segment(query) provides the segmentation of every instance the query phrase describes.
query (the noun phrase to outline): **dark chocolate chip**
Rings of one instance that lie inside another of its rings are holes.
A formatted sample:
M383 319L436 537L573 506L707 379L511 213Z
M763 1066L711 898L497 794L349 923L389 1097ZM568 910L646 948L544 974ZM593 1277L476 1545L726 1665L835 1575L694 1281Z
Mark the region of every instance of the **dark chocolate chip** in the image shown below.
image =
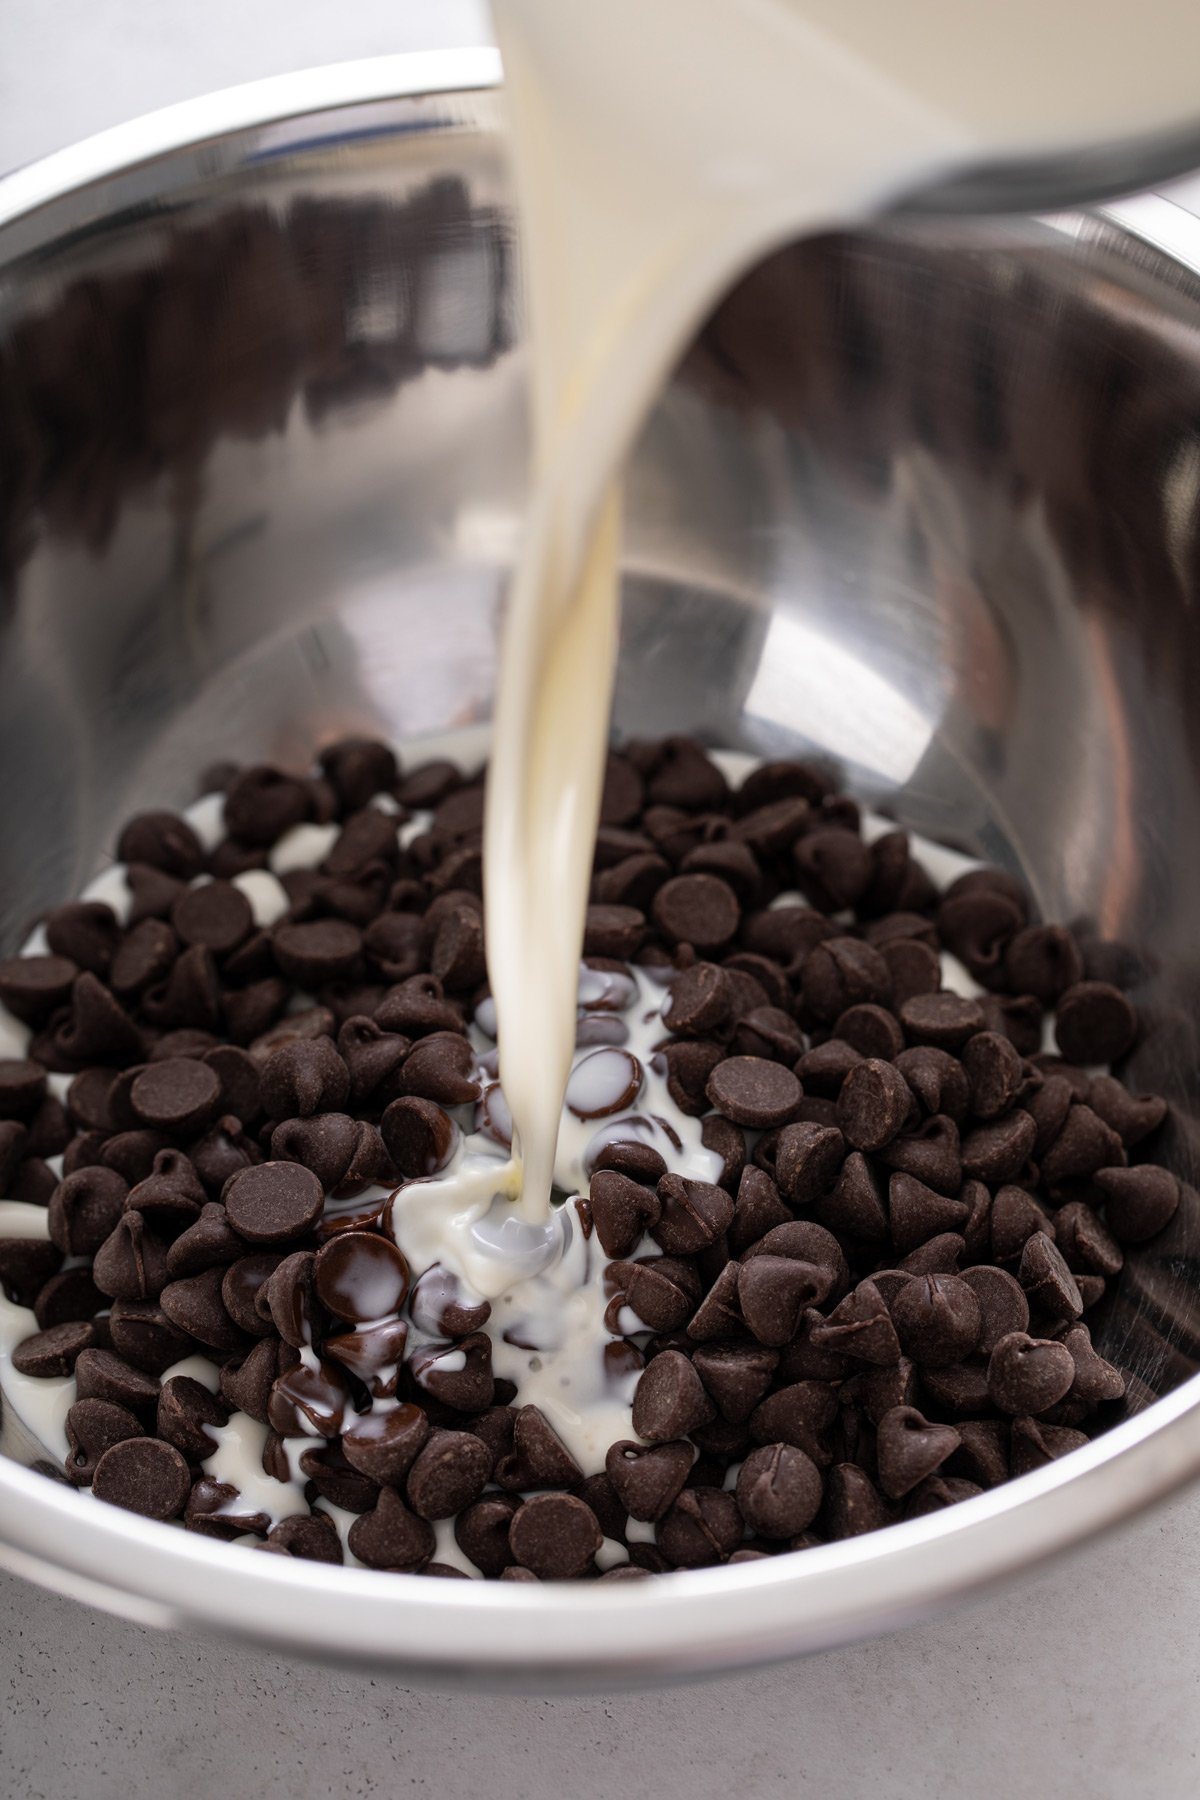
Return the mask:
M224 1200L228 1221L243 1238L253 1244L286 1242L309 1231L319 1217L324 1205L324 1193L321 1183L313 1173L298 1163L273 1161L242 1169L233 1175L224 1191Z
M542 1580L566 1580L580 1578L589 1570L603 1543L603 1535L595 1515L585 1502L570 1494L538 1494L523 1502L513 1516L509 1531L509 1545L516 1562Z
M788 1538L806 1529L816 1516L822 1500L823 1484L819 1470L803 1450L783 1441L758 1448L750 1452L739 1469L735 1490L738 1507L748 1527L760 1536L772 1539Z
M741 914L740 904L732 888L718 876L696 873L674 877L657 890L652 907L654 921L670 943L690 943L698 952L713 951L727 943L736 933Z
M698 1568L725 1561L739 1545L744 1534L741 1513L735 1495L712 1487L685 1488L656 1527L656 1542L674 1568Z
M1110 1167L1097 1170L1094 1180L1104 1199L1106 1224L1119 1244L1139 1244L1148 1241L1170 1222L1178 1208L1182 1190L1178 1179L1166 1169L1151 1163L1131 1168Z
M93 1256L118 1223L129 1188L127 1182L112 1169L90 1166L64 1178L55 1189L47 1207L50 1239L64 1255Z
M1068 1061L1084 1065L1116 1062L1131 1049L1137 1030L1137 1017L1133 1006L1122 992L1110 983L1099 981L1081 981L1068 988L1059 998L1055 1014L1055 1033L1060 1054Z
M348 1546L352 1554L369 1567L379 1569L416 1570L430 1560L435 1546L435 1536L431 1524L412 1513L392 1488L384 1487L379 1490L376 1507L361 1514L349 1528Z
M902 1349L920 1366L936 1367L960 1361L976 1347L982 1330L982 1317L979 1303L972 1289L955 1275L931 1274L916 1277L899 1290L891 1309L891 1314Z
M412 1510L423 1519L436 1520L452 1517L479 1499L492 1471L492 1456L482 1439L467 1431L436 1431L424 1442L407 1474L407 1498Z
M1069 1392L1075 1379L1075 1366L1070 1350L1064 1345L1053 1341L1031 1338L1022 1330L1015 1330L998 1339L990 1354L987 1370L988 1393L995 1406L1003 1412L1014 1415L1034 1415L1044 1412Z

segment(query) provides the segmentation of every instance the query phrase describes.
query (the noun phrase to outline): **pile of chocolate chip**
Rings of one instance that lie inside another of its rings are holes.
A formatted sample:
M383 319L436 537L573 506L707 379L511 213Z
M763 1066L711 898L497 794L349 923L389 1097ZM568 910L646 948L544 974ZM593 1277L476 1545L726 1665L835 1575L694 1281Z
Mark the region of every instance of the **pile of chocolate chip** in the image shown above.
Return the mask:
M322 1502L355 1515L349 1547L368 1566L455 1576L435 1555L434 1521L450 1519L462 1553L488 1578L594 1577L604 1538L629 1549L607 1580L802 1549L946 1506L1065 1454L1121 1414L1127 1378L1094 1349L1088 1323L1125 1255L1169 1224L1184 1190L1149 1154L1167 1107L1095 1069L1126 1057L1140 1029L1113 948L1034 921L1028 891L1006 871L978 868L939 894L899 829L864 843L858 809L821 769L794 760L759 765L737 790L692 739L629 743L609 760L584 953L597 971L642 964L669 985L660 1055L672 1098L723 1164L718 1184L678 1177L644 1141L606 1141L576 1210L610 1260L608 1321L637 1377L632 1438L609 1449L605 1473L584 1476L541 1412L491 1372L488 1309L434 1268L416 1282L387 1231L387 1190L443 1167L485 1078L467 1028L487 992L481 917L481 779L438 761L402 773L386 745L349 739L324 750L314 776L220 766L201 785L223 789L226 838L209 854L181 815L134 817L118 841L133 904L125 926L100 902L65 904L45 918L46 952L0 963L0 999L33 1029L28 1061L0 1065L0 1192L48 1207L50 1241L0 1240L0 1284L40 1327L13 1355L27 1376L75 1376L66 1478L108 1501L221 1538L255 1535L269 1551L338 1562L342 1543ZM200 1467L234 1409L268 1426L265 1471L290 1480L283 1439L308 1437L299 1461L310 1511L273 1525ZM265 930L233 877L264 866L279 837L307 821L341 826L323 863L281 875L291 910ZM986 992L970 999L941 987L941 951L953 953ZM221 1363L219 1393L168 1368L195 1352ZM63 1103L47 1091L48 1070L73 1077ZM396 826L421 811L430 819L402 845ZM1045 1014L1053 1013L1058 1054L1042 1053Z

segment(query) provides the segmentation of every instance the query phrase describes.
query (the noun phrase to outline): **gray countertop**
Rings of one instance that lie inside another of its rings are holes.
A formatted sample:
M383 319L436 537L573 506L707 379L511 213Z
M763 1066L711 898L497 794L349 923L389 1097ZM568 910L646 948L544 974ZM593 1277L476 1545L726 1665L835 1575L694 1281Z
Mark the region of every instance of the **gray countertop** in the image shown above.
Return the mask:
M4 1576L0 1584L0 1800L103 1800L254 1795L257 1800L428 1794L440 1800L595 1800L725 1800L729 1794L851 1800L877 1792L888 1800L1006 1800L1085 1793L1097 1800L1185 1800L1200 1788L1200 1497L1191 1495L1044 1574L952 1616L878 1642L745 1677L672 1690L589 1699L457 1698L354 1672L322 1670L209 1640L160 1635L100 1615ZM203 0L0 0L0 170L142 111L231 83L326 61L489 38L485 9L474 0Z

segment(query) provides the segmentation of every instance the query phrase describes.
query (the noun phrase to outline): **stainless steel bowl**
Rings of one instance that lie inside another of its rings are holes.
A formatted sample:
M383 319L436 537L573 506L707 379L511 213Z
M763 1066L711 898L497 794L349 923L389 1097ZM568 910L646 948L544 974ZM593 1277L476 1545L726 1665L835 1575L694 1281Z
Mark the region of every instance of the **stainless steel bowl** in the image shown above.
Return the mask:
M493 57L474 51L325 70L179 108L42 163L0 187L0 731L4 770L0 897L6 945L91 874L127 810L190 798L196 770L217 755L301 761L316 738L360 727L404 738L488 718L499 611L524 497L520 290ZM1165 201L1145 201L1114 217L887 225L781 252L740 286L703 331L643 435L631 474L618 725L627 731L684 728L754 751L829 750L859 789L908 824L1025 869L1048 913L1121 945L1148 1023L1134 1079L1171 1095L1177 1114L1163 1153L1188 1177L1197 1163L1200 611L1200 226ZM1130 1260L1101 1342L1132 1371L1129 1416L1083 1451L946 1513L784 1559L605 1590L445 1583L254 1556L95 1503L10 1460L0 1461L0 1562L48 1586L147 1622L219 1628L320 1657L359 1659L436 1678L574 1686L741 1665L889 1629L1036 1562L1145 1507L1200 1469L1200 1204L1190 1193L1166 1242ZM9 1419L6 1450L34 1457Z

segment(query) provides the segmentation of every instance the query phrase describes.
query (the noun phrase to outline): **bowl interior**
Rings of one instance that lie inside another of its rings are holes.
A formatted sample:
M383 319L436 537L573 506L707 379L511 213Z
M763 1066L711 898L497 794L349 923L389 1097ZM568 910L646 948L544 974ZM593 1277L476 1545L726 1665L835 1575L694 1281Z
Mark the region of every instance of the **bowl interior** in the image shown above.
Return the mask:
M1195 1176L1200 959L1193 920L1200 842L1200 739L1192 697L1200 667L1200 284L1191 271L1102 219L923 225L902 221L785 249L746 278L708 321L646 427L629 474L618 730L691 730L716 745L833 756L857 791L904 823L1026 873L1048 917L1068 919L1132 971L1147 1027L1130 1079L1174 1102L1161 1158ZM378 102L230 137L213 173L190 153L168 153L88 197L70 193L0 236L0 583L0 755L4 771L0 927L11 950L44 907L80 889L130 810L191 799L199 769L219 757L304 763L315 741L360 728L404 741L487 722L499 621L525 493L520 272L505 162L490 94ZM1098 1340L1128 1371L1134 1411L1194 1373L1200 1318L1200 1207L1190 1190L1166 1240L1130 1259Z

